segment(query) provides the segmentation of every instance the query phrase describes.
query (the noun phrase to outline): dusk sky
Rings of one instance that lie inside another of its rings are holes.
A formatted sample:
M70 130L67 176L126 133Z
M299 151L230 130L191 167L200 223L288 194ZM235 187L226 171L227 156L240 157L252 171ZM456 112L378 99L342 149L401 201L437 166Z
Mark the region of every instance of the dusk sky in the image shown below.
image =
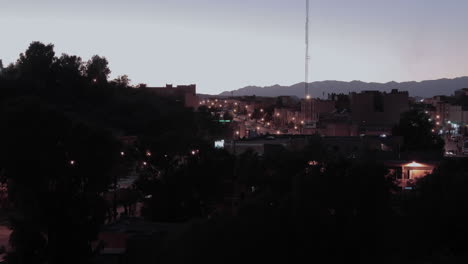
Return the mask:
M291 85L304 80L304 42L305 0L84 0L76 1L54 0L31 1L19 0L0 0L0 22L1 28L0 57L5 65L16 60L32 41L37 40L46 43L53 43L57 54L65 53L78 55L87 60L96 53L108 58L113 77L124 74L129 76L133 84L146 83L150 86L160 86L167 83L180 84L197 84L198 92L215 94L249 85L265 86L274 84ZM339 80L348 81L355 80L385 82L449 78L468 75L468 0L311 0L311 51L310 81Z

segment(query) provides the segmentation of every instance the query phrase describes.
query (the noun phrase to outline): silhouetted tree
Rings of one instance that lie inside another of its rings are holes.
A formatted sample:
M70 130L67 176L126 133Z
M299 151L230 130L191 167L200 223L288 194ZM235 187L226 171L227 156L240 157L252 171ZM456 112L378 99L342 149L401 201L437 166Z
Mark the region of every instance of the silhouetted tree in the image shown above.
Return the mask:
M101 57L97 55L94 55L86 64L85 71L87 78L92 81L98 83L107 83L107 81L108 77L111 72L109 68L108 67L108 62L106 58L105 57Z
M58 58L54 61L53 67L55 71L56 77L59 81L66 81L67 83L76 82L82 77L83 69L84 66L81 58L77 56L65 54L63 54Z
M20 57L17 62L18 68L20 72L22 77L31 80L38 81L42 81L46 80L50 76L51 68L55 58L54 45L50 44L45 45L45 44L35 41L37 42L32 42L28 48L25 52L20 54Z
M129 87L131 80L129 79L127 75L123 75L119 76L110 82L115 85L121 88L125 88Z
M431 130L434 129L434 123L428 120L430 117L423 112L415 110L410 111L402 114L399 124L393 129L393 135L398 136L402 136L404 139L404 145L402 149L408 151L434 151L441 154L444 146L444 140Z
M93 129L83 124L75 124L63 115L35 100L27 99L10 101L1 113L1 149L0 157L4 172L9 181L9 197L16 212L13 218L12 251L9 256L9 263L83 263L91 256L91 241L96 239L100 225L104 223L105 208L99 193L107 190L111 182L110 173L119 152L118 144L105 132Z

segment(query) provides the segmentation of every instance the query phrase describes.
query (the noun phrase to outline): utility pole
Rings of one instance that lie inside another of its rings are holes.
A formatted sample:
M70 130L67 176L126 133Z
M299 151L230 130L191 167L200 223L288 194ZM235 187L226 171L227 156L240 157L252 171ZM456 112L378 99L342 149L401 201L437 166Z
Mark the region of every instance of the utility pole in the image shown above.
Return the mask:
M305 37L306 50L305 53L305 96L306 100L311 98L309 91L309 83L308 85L309 79L309 66L310 62L309 49L309 0L306 0L306 14Z

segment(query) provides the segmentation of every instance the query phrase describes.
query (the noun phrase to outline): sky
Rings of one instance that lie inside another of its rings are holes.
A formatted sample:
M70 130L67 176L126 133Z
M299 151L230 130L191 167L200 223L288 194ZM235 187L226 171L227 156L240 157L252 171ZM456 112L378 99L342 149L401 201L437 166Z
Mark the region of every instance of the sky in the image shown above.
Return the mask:
M250 85L267 86L276 84L289 85L304 81L305 25L305 0L82 0L78 1L58 0L0 0L0 57L5 65L16 60L33 40L54 44L57 55L64 53L81 56L85 60L96 54L107 57L112 72L111 77L127 74L134 84L145 83L151 86L162 86L166 84L197 84L197 93L216 94ZM310 0L310 81L335 80L347 81L358 80L371 82L412 81L468 76L468 0Z

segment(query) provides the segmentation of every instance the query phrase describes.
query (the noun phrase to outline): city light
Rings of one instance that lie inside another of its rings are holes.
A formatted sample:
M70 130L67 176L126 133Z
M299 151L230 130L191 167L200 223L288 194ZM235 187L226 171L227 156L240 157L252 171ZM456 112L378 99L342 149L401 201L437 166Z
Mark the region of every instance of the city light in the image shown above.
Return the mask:
M311 98L310 94L309 96L308 94L306 97L307 100L310 100Z
M277 133L279 135L282 133L278 130Z
M70 165L75 165L75 161L73 160L71 160L70 163Z
M439 119L440 119L440 115L437 115L436 118Z
M304 124L304 121L301 121L301 124Z
M280 113L277 113L276 116L279 117L280 115Z
M424 165L416 162L416 161L411 162L413 163L406 164L406 167L424 167Z
M126 154L124 152L120 152L120 155L123 156Z
M143 162L143 166L147 166L147 162Z
M261 111L263 114L264 110L265 109L260 109L260 113Z
M151 157L149 156L153 156L152 155L150 151L146 151L146 156Z
M238 131L236 131L236 135L239 135L241 133Z

